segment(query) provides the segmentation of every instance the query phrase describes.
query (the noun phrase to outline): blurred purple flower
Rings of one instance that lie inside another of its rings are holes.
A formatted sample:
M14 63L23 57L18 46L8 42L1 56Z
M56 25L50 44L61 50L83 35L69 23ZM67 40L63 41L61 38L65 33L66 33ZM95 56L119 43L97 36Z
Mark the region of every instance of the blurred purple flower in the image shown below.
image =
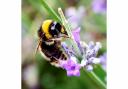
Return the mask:
M107 53L102 54L104 55L99 56L100 62L102 65L102 66L106 71L106 65L107 57Z
M80 76L80 65L76 62L76 58L75 57L71 57L69 60L61 62L61 67L65 69L67 72L67 76Z
M92 8L95 13L105 13L106 12L107 4L106 6L107 2L106 0L93 0L92 4Z
M73 29L78 27L81 23L82 19L83 19L84 15L86 15L85 11L86 13L86 10L84 6L80 6L77 10L75 7L68 7L70 8L66 9L65 14L67 18L68 16L69 20L69 21Z
M23 79L26 84L29 88L30 89L37 89L38 85L38 75L37 66L34 64L30 64L26 66L23 70Z

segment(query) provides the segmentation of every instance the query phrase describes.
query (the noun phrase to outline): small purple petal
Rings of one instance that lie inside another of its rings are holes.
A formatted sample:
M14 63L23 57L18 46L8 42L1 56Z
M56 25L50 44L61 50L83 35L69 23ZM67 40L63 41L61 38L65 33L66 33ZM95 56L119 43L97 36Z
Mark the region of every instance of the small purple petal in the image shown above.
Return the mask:
M79 70L75 70L73 74L75 75L73 76L80 76L80 71Z
M94 48L97 53L98 51L101 47L102 47L100 42L96 42L96 44L95 48Z
M79 70L76 70L72 71L67 71L67 76L80 76L80 71Z
M77 64L76 69L78 69L78 71L81 67L81 65L79 64Z
M90 41L88 45L90 49L93 49L95 45L93 41Z
M80 43L80 27L74 30L73 31L72 33L76 42Z
M67 71L67 76L73 76L73 71Z

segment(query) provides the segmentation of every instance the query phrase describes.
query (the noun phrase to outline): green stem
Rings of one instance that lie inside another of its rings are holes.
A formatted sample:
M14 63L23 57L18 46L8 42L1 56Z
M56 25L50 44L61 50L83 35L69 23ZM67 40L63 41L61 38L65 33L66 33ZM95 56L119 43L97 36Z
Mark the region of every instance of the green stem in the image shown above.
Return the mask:
M86 69L85 71L94 82L95 80L95 84L96 83L104 89L106 89L106 84L96 75L93 71L89 72L86 72Z
M95 65L98 66L94 69L94 73L106 84L105 75L106 77L106 72L100 64Z

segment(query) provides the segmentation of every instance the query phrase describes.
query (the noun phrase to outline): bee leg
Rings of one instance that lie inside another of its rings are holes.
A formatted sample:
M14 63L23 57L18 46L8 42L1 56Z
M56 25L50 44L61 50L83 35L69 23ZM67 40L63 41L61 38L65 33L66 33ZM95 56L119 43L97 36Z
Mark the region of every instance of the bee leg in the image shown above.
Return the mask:
M53 65L57 67L60 67L59 63L57 59L53 57L49 58L52 59L50 61L51 65Z
M66 60L67 58L67 56L63 53L62 53L60 58L58 59L61 60Z
M56 60L54 57L50 57L50 62L55 62Z

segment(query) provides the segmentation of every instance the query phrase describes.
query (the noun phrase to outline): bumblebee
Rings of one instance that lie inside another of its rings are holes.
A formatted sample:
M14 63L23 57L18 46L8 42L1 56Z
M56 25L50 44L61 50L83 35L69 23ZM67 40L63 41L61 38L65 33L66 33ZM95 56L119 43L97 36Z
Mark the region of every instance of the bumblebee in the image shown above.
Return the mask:
M67 60L68 57L65 51L62 50L62 44L61 46L62 38L68 38L67 32L66 31L64 27L59 23L55 21L49 20L45 20L42 24L38 31L39 43L38 41L37 51L39 47L39 49L41 53L45 58L47 60L53 65L60 67L59 66L58 64L59 60Z

